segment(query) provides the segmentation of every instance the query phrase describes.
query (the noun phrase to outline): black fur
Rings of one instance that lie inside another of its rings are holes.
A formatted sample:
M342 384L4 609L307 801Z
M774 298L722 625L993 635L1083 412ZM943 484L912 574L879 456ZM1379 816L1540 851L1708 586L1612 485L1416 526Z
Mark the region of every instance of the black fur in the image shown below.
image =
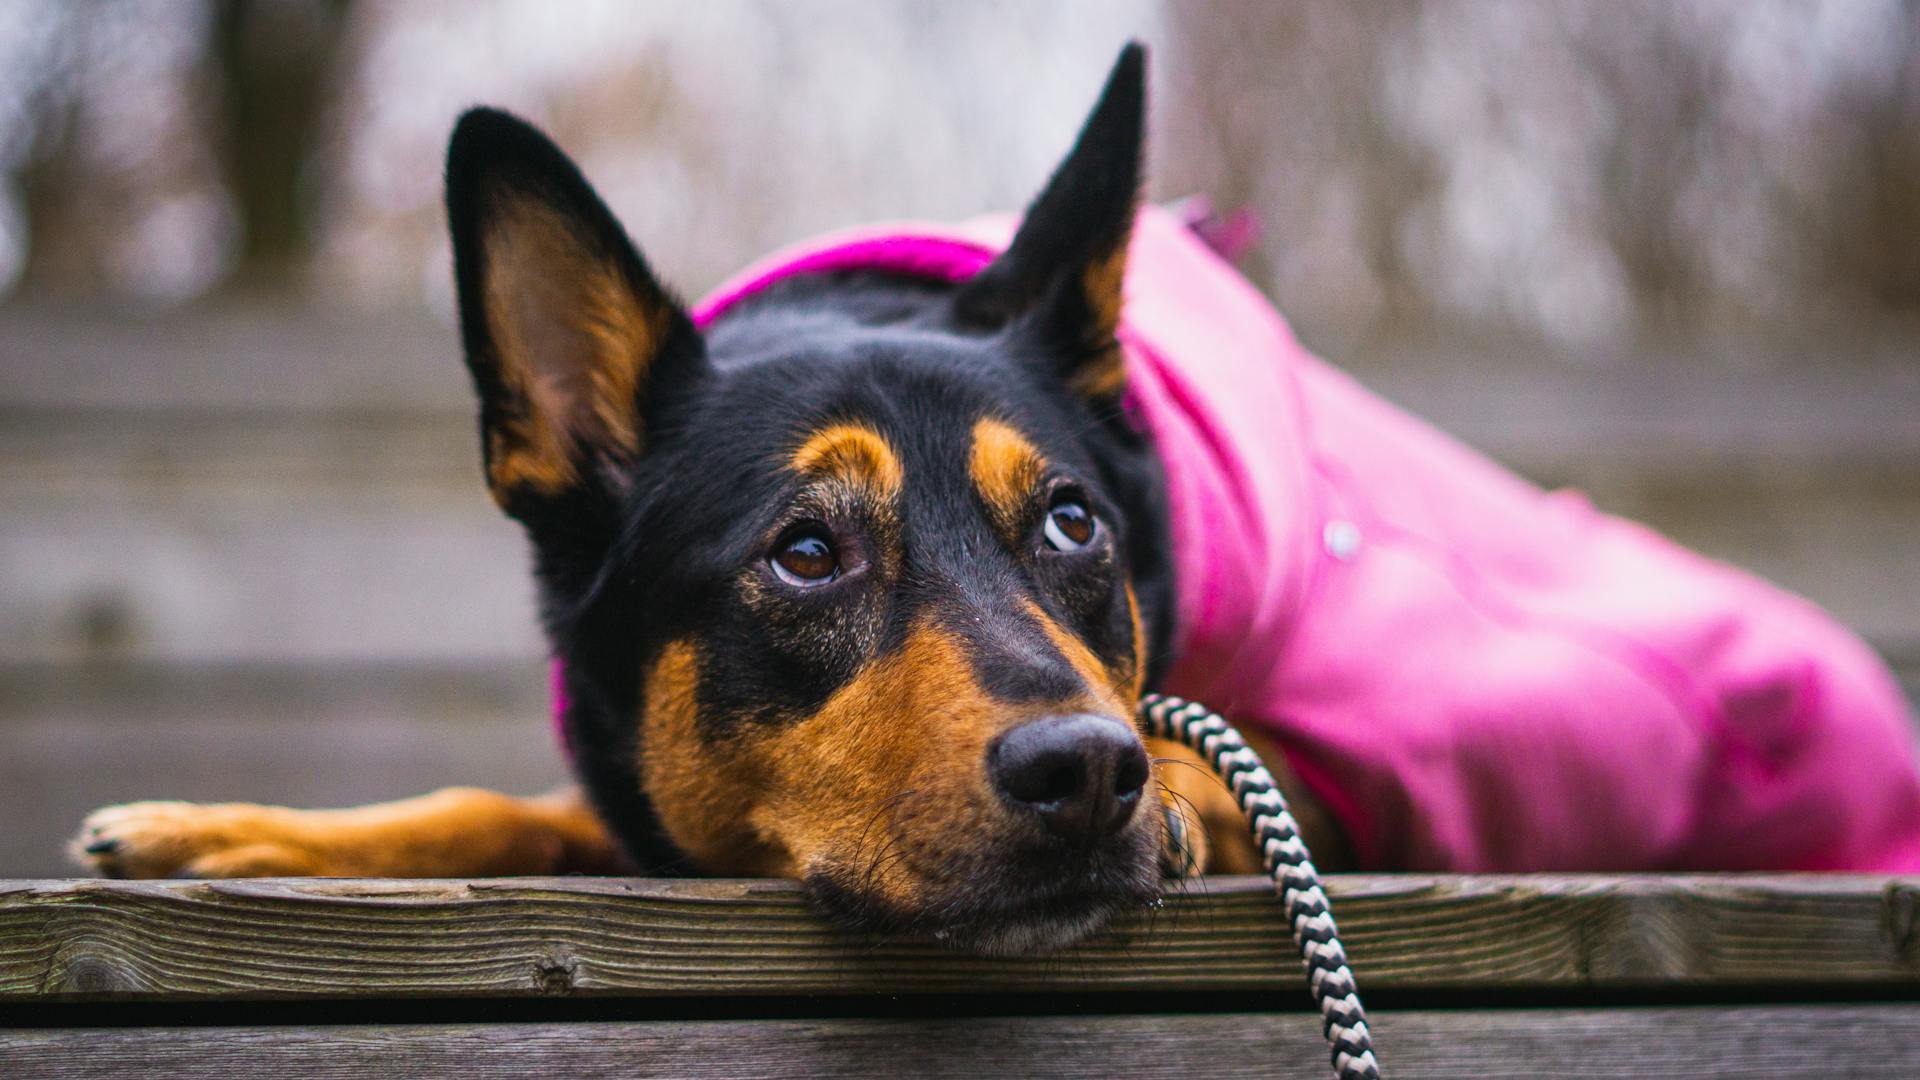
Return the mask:
M637 772L641 675L667 642L692 635L702 642L701 712L706 738L727 739L748 725L781 722L816 708L866 662L899 646L913 617L930 615L966 639L982 685L1009 702L1060 697L1071 690L1071 668L1020 604L1029 598L1106 660L1130 656L1134 645L1122 585L1132 579L1147 634L1150 684L1167 664L1174 608L1163 480L1149 441L1129 426L1116 400L1086 400L1067 387L1074 367L1113 343L1088 336L1086 298L1071 285L1087 263L1126 241L1139 186L1144 57L1129 45L1074 149L1036 201L1012 247L977 279L958 288L868 273L794 278L739 305L703 334L696 331L578 171L542 134L500 111L473 110L455 128L446 171L464 345L480 399L483 434L520 407L503 385L483 297L489 200L501 189L539 198L573 222L596 253L617 265L639 303L665 306L671 327L634 406L644 443L637 461L584 448L580 483L559 494L514 496L505 506L531 537L543 616L554 653L564 661L570 707L564 721L579 779L640 867L654 874L689 870L657 825ZM1045 504L1032 507L1030 543L1010 545L991 529L965 470L971 428L980 416L1001 417L1028 435L1099 517L1109 555L1058 556L1038 544ZM883 433L905 462L906 485L898 521L873 520L864 506L793 506L800 485L784 464L798 438L835 420L856 420ZM873 557L867 572L801 595L764 586L769 548L798 515L832 522L838 540Z

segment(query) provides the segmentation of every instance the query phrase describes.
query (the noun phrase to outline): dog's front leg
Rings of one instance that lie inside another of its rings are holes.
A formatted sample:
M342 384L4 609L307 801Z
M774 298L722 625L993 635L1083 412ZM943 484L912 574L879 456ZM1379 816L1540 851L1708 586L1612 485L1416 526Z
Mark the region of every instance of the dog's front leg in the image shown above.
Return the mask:
M1266 872L1237 801L1222 781L1198 754L1178 742L1149 738L1147 747L1168 811L1181 819L1174 831L1183 851L1172 852L1167 862L1172 867L1194 873L1240 874ZM1335 872L1352 866L1350 848L1342 831L1320 801L1312 797L1289 768L1283 755L1269 742L1242 731L1274 777L1289 804L1318 869Z
M70 851L83 866L116 878L286 876L468 877L617 871L623 867L617 846L577 788L528 799L476 788L449 788L409 799L345 809L307 810L273 806L149 801L106 807L88 816Z

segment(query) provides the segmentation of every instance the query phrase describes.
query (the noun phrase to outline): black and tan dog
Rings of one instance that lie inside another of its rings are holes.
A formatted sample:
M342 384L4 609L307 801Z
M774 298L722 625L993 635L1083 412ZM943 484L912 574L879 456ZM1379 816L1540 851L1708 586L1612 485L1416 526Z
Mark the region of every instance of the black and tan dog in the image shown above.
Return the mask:
M465 788L347 811L145 802L97 811L75 844L87 863L114 876L364 875L456 876L614 870L801 877L826 911L854 928L924 935L991 952L1060 945L1157 896L1170 849L1184 867L1255 868L1226 793L1185 750L1142 740L1131 713L1166 652L1172 615L1165 499L1152 447L1120 417L1119 292L1139 187L1144 58L1130 46L1070 154L1033 205L1011 247L981 275L957 287L872 273L823 274L785 282L698 331L572 163L536 130L498 111L471 111L452 134L446 185L467 360L480 396L485 472L494 499L531 537L546 629L565 673L565 730L580 788L532 800Z

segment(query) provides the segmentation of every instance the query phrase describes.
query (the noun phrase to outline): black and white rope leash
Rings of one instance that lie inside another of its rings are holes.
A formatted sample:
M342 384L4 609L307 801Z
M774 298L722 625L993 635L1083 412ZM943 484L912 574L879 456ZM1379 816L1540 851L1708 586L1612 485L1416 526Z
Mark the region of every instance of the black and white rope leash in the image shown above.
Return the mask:
M1323 1016L1323 1032L1329 1043L1335 1074L1343 1080L1379 1080L1381 1074L1373 1052L1364 1010L1321 883L1293 816L1271 775L1233 726L1203 706L1176 697L1148 694L1138 706L1150 736L1180 741L1200 754L1224 780L1245 814L1290 922L1307 973L1310 989Z

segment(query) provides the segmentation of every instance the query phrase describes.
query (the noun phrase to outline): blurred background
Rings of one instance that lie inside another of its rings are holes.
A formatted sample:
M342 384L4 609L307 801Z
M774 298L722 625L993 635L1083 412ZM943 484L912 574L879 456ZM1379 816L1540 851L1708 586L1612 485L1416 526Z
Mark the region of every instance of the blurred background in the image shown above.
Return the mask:
M58 844L93 805L147 796L344 804L469 782L531 792L558 781L522 541L483 493L467 378L458 360L438 177L445 136L461 107L501 103L542 124L579 160L662 272L691 296L767 248L833 226L900 216L958 217L1024 203L1066 147L1119 44L1134 35L1153 45L1152 194L1256 209L1266 233L1244 264L1312 346L1385 394L1545 484L1584 486L1598 502L1813 596L1870 637L1913 688L1920 675L1920 8L1915 0L1588 0L962 3L276 2L0 0L0 877L65 874Z

